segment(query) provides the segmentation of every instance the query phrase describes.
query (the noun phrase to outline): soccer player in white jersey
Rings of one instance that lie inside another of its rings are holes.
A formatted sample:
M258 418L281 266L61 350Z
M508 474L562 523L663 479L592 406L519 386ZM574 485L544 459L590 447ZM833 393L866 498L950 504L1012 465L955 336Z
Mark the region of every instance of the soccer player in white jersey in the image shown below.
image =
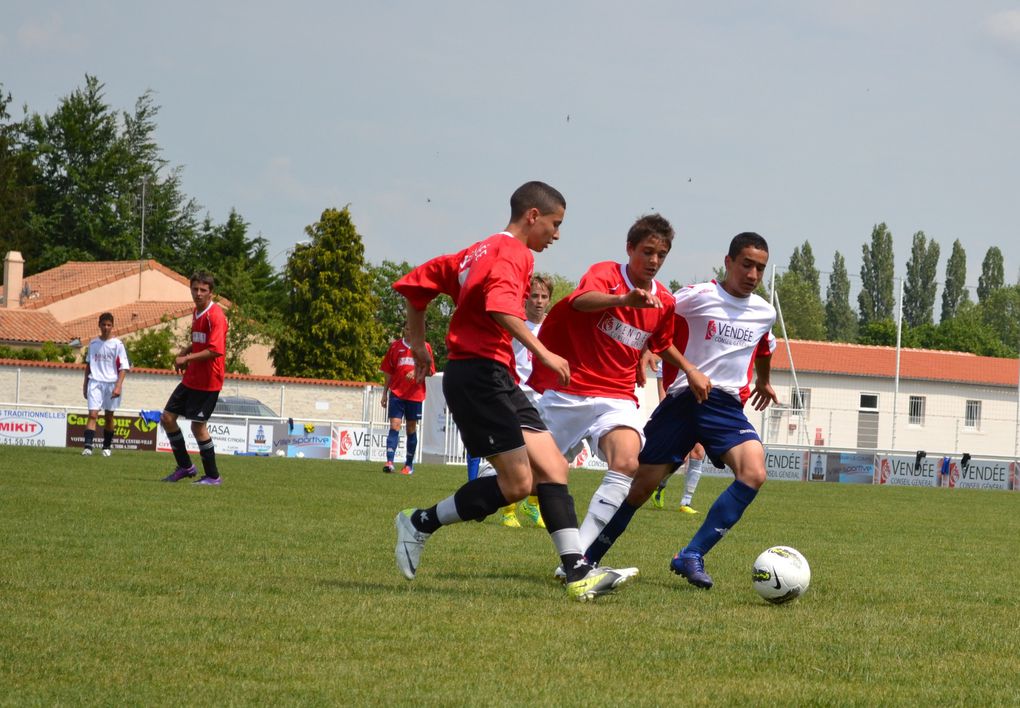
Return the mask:
M671 346L674 322L672 293L655 278L671 248L674 232L668 221L657 213L639 218L629 229L626 246L628 262L601 262L589 267L575 291L552 308L538 339L569 362L571 373L570 382L562 383L545 367L537 363L528 384L542 392L538 411L548 425L561 452L568 458L586 438L593 452L606 462L609 468L590 503L579 531L583 549L593 542L628 493L631 481L638 468L638 455L643 443L643 417L639 414L635 388L639 361L645 348L657 353Z
M759 234L746 232L733 238L725 260L726 276L722 283L713 281L687 287L676 293L676 326L688 331L683 355L712 381L707 401L698 403L682 370L645 426L646 444L640 455L640 467L625 501L596 541L587 548L586 559L597 563L624 530L636 511L652 494L661 480L688 454L698 440L704 445L709 458L717 467L730 466L736 480L715 500L698 532L671 560L671 570L699 588L710 588L714 581L704 570L704 557L738 521L766 480L764 449L759 437L742 410L748 398L759 412L778 399L769 382L771 357L776 342L771 332L775 319L775 308L753 292L762 280L768 260L768 244ZM750 380L752 363L756 376L752 387ZM670 362L668 350L662 357Z
M553 288L552 280L548 276L541 274L534 274L531 279L528 298L524 301L525 325L534 336L538 336L551 299ZM519 340L514 339L512 343L515 356L515 366L519 381L519 387L537 409L540 395L525 383L530 376L533 368L533 355ZM520 511L531 523L540 528L546 528L542 518L537 495L532 494L520 502ZM496 471L485 458L468 458L469 480L474 478L495 475ZM518 504L509 504L501 509L501 525L511 528L521 528L517 513Z
M120 339L113 336L114 318L110 312L103 312L98 321L100 335L90 342L86 356L85 378L83 384L83 394L87 402L89 412L85 431L82 455L91 457L99 410L103 409L105 418L102 455L108 458L111 454L112 440L115 428L114 413L120 402L124 380L130 367L125 347Z

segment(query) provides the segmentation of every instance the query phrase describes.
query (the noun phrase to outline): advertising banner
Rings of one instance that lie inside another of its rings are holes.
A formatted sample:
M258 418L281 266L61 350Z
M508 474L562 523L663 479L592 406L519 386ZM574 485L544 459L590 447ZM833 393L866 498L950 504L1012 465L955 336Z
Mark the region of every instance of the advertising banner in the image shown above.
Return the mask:
M780 480L803 481L805 477L806 466L809 453L801 450L775 450L766 448L766 456L765 460L767 479L772 480Z
M227 455L238 454L247 452L248 430L244 421L216 420L218 421L206 423L214 444L217 455ZM196 454L199 452L197 443L192 433L189 421L180 418L179 425L185 439L187 452ZM157 432L156 447L157 451L168 452L172 451L164 429L159 425Z
M114 433L111 445L112 449L156 451L158 423L148 421L136 415L122 415L114 414ZM66 447L84 447L84 436L88 418L87 414L75 413L68 413L66 417ZM105 414L101 413L97 419L94 447L101 447L106 421Z
M283 435L275 439L273 443L274 455L282 451L286 457L305 457L319 459L330 459L332 443L331 428L330 424L295 421L291 426L286 425L280 426Z
M273 443L275 438L274 431L274 425L271 423L249 423L248 428L248 432L247 453L257 455L270 455L273 451Z
M386 461L386 440L390 426L386 423L369 427L346 424L334 424L332 428L332 459L382 462ZM402 466L406 458L406 430L402 429L394 460L398 467ZM421 440L421 429L419 428L419 442ZM421 442L418 449L421 450Z
M923 458L918 465L915 456L878 455L875 477L875 483L880 485L901 486L934 487L939 486L942 466L942 458Z
M1010 484L1010 462L1002 460L992 460L973 458L965 465L954 460L950 470L948 486L952 488L969 489L984 489L1007 490Z
M55 411L0 408L0 445L51 447L64 447L66 435L66 416L64 411Z

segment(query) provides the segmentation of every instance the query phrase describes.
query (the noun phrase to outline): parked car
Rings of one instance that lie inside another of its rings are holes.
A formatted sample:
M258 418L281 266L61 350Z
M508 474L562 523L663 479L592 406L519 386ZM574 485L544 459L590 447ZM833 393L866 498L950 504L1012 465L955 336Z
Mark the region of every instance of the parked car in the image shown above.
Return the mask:
M259 400L251 397L237 396L221 396L218 400L213 415L224 417L258 417L279 418L277 413Z

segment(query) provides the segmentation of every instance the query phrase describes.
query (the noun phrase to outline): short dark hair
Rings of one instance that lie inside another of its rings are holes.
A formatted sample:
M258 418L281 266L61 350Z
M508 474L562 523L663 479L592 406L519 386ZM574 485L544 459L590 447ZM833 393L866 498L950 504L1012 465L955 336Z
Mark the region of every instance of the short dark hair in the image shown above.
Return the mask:
M189 285L197 282L207 284L211 291L215 290L215 280L214 275L208 272L199 270L192 274L189 280Z
M668 220L658 214L650 214L639 217L627 232L627 246L636 246L649 237L653 236L662 240L671 248L674 235L674 231Z
M553 292L553 284L552 279L550 276L540 273L534 273L531 279L530 286L533 287L537 284L539 284L546 288L551 298Z
M104 321L108 321L112 323L114 322L114 318L111 312L103 312L98 319L98 323L101 325Z
M744 249L749 246L769 253L767 241L761 236L754 232L743 232L738 234L732 239L729 247L728 256L732 259L736 259Z
M530 181L520 186L512 195L510 200L511 210L511 222L520 219L530 208L537 208L541 214L549 214L558 207L566 208L566 200L559 191L547 184L539 181Z

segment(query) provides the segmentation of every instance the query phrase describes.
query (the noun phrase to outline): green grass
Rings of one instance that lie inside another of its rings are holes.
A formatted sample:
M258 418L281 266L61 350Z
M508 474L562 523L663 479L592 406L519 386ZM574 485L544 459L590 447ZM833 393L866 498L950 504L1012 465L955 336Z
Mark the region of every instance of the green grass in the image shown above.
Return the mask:
M452 492L465 476L460 468L420 465L414 477L381 474L379 465L271 458L221 457L225 484L219 489L157 483L173 464L170 455L120 452L114 458L80 458L74 450L2 448L0 457L0 704L550 704L991 704L1020 702L1020 614L1017 610L1020 493L772 482L707 561L717 587L700 592L666 571L668 560L704 518L678 514L679 483L667 497L673 511L642 510L606 562L640 566L643 576L633 585L591 604L571 603L550 577L557 560L544 531L505 529L493 521L454 525L429 540L417 580L407 583L393 565L393 515L404 506L430 504ZM764 604L751 589L750 564L761 550L779 543L802 550L813 567L812 587L802 599L785 607ZM600 477L595 472L575 472L571 484L581 512ZM706 510L727 480L705 478L694 507Z

